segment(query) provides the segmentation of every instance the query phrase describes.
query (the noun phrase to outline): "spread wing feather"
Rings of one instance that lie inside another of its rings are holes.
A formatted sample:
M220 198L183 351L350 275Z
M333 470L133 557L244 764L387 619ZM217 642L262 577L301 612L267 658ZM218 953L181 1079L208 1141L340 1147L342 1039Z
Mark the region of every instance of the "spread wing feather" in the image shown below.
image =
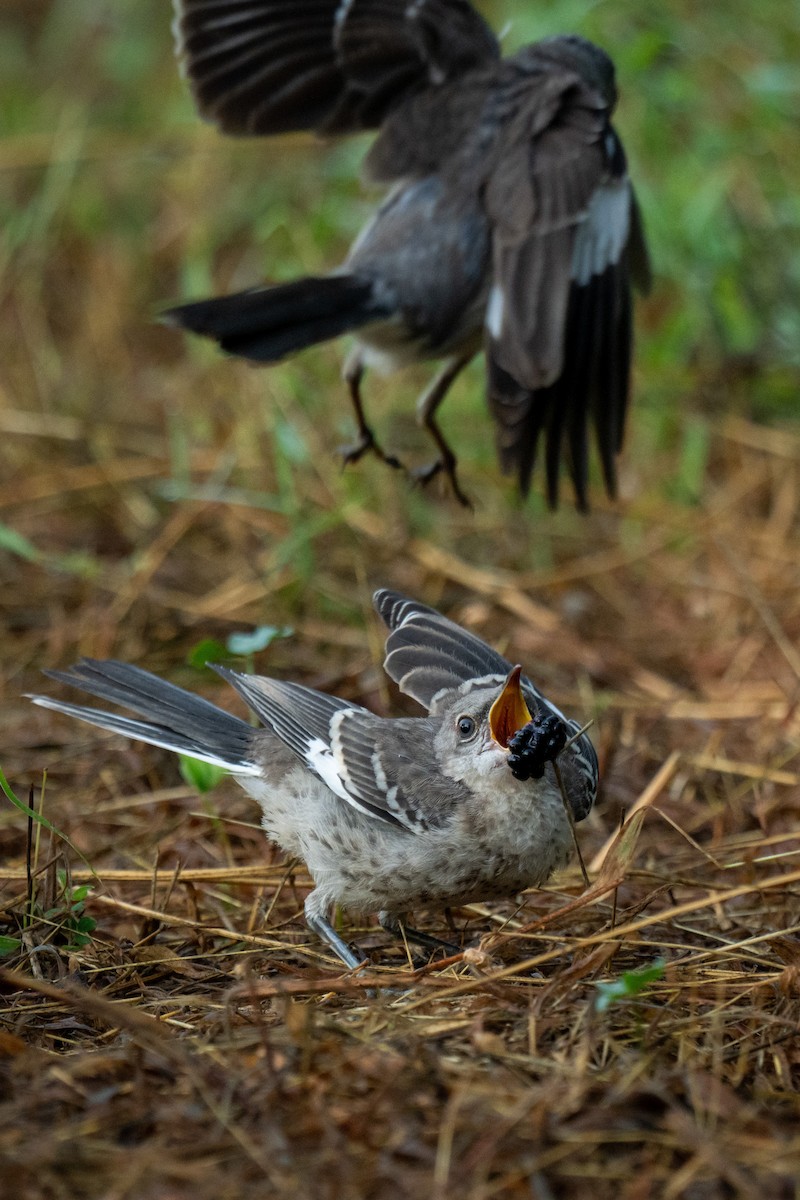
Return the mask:
M580 508L587 507L588 427L594 425L608 493L616 495L615 456L621 445L627 402L631 336L631 273L645 286L650 275L641 224L620 141L609 123L610 105L585 79L567 69L548 75L550 86L560 83L560 105L551 108L549 124L516 121L486 195L494 232L494 277L487 323L487 375L489 407L495 421L499 457L504 472L516 471L523 494L528 490L540 439L544 436L548 500L557 504L559 464L565 456ZM514 176L519 182L512 200L508 189Z
M432 608L415 602L387 589L381 589L374 594L374 606L390 631L387 641L384 668L404 693L410 696L430 711L439 692L493 676L503 679L511 669L511 664L479 638L450 621Z
M478 64L499 57L499 44L487 25L465 0L302 0L176 0L174 29L179 57L200 111L228 134L270 135L293 130L315 130L322 133L345 133L378 127L393 108L422 87L439 84Z

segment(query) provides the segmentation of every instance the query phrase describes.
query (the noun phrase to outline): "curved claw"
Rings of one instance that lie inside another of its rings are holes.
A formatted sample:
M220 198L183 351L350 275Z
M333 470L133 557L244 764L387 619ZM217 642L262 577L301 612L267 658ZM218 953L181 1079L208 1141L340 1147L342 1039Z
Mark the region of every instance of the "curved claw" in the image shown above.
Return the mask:
M371 452L392 469L405 470L404 466L398 458L385 452L375 439L371 431L366 429L355 443L338 447L337 452L343 460L343 467L360 460L365 453Z
M433 479L442 472L446 474L454 496L461 505L474 512L474 506L471 500L462 490L459 484L456 472L456 463L454 457L451 462L440 458L425 466L413 469L408 473L413 482L424 487Z

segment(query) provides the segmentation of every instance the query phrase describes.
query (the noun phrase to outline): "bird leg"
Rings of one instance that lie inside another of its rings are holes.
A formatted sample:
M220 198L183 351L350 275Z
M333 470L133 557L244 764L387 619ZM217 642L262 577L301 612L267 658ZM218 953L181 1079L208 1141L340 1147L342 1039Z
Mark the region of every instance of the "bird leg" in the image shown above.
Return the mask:
M358 440L352 444L340 447L339 452L342 456L344 465L355 463L366 453L371 452L393 469L404 469L403 465L395 456L387 454L378 443L370 426L367 422L361 396L361 383L364 373L364 365L357 350L346 361L343 372L343 377L348 387L356 419L358 431Z
M343 940L325 917L306 903L304 910L305 919L308 926L321 940L328 945L347 968L355 971L364 965L365 959L361 957ZM461 953L461 948L423 932L410 928L386 912L380 912L379 921L384 929L395 937L402 938L421 946L431 953L441 949L448 955ZM377 995L371 987L366 993L373 998Z
M409 927L404 921L384 910L379 913L378 919L382 928L396 938L403 938L432 952L439 949L443 950L449 955L461 953L461 947L421 931Z
M416 469L411 473L415 480L424 485L442 471L446 474L456 498L464 507L472 508L471 500L461 491L456 472L457 459L441 431L435 418L436 411L448 392L453 382L473 356L474 351L446 362L427 389L423 392L418 401L417 412L418 421L434 440L439 452L439 458L426 467Z
M365 961L364 957L358 957L355 953L339 935L324 916L310 908L307 901L304 907L305 920L310 929L323 941L327 943L337 956L349 969L354 970L360 967Z

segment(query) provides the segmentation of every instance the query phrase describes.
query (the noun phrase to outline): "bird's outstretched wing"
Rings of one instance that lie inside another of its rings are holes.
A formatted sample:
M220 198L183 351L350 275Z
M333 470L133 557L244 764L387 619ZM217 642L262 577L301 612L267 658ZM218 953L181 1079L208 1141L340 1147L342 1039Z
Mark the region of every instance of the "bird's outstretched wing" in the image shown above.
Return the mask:
M513 665L476 636L468 632L432 608L387 589L375 591L373 599L374 607L390 631L386 643L384 668L400 689L430 711L435 711L437 696L470 683L485 685L487 679L504 680Z
M444 700L449 692L460 690L465 695L473 688L484 688L490 683L503 684L512 668L511 663L481 639L445 617L434 609L387 589L379 589L373 596L374 607L390 631L386 644L384 669L403 692L434 713L439 710L439 699ZM552 712L564 720L563 714L543 695L527 676L522 675L522 689L530 710Z
M527 492L540 438L544 438L548 499L557 504L559 462L565 452L580 507L586 507L589 426L594 425L607 489L612 497L616 492L615 457L621 446L627 404L631 345L631 282L647 286L648 268L640 221L622 146L610 123L612 97L568 62L561 67L551 58L543 71L534 46L528 63L519 55L520 101L506 127L485 197L493 238L493 276L486 321L488 395L503 469L517 474L522 492Z
M301 0L175 0L174 30L179 58L200 112L228 134L270 135L299 129L335 134L377 128L392 109L421 88L442 83L475 66L499 57L499 47L494 34L466 0Z

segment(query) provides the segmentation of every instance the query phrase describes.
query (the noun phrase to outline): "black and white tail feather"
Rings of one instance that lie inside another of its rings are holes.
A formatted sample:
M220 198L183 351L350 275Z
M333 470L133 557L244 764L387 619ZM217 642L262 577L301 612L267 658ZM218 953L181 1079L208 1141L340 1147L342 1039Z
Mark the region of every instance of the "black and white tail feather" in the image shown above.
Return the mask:
M84 659L67 671L45 670L45 675L103 700L125 707L147 719L141 720L40 695L29 696L36 705L66 714L114 733L199 759L226 769L237 775L259 775L260 769L252 754L253 729L244 721L209 702L133 665L113 660Z
M270 287L259 287L225 296L175 307L163 315L165 324L190 327L193 332L214 338L224 351L259 363L270 364L307 347L356 330L368 323L391 316L391 310L377 300L373 283L351 274L340 273L324 277L309 277Z

